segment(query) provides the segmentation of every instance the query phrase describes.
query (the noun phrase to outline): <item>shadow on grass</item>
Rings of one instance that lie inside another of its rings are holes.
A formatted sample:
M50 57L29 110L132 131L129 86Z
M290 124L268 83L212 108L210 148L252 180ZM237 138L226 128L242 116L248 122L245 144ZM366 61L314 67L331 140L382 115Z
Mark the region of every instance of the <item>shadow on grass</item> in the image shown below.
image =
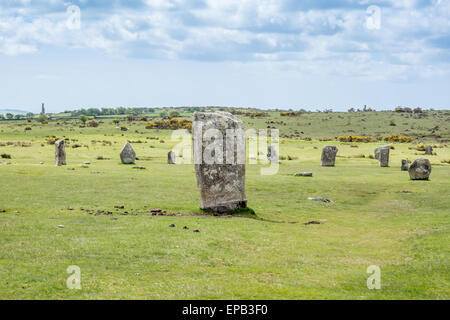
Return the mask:
M220 213L214 212L210 210L202 210L204 214L208 216L223 217L230 217L244 218L251 219L264 222L277 223L281 224L286 223L295 224L298 222L293 222L281 221L266 219L258 216L254 210L248 207L246 208L241 208L234 210L227 211L226 213Z

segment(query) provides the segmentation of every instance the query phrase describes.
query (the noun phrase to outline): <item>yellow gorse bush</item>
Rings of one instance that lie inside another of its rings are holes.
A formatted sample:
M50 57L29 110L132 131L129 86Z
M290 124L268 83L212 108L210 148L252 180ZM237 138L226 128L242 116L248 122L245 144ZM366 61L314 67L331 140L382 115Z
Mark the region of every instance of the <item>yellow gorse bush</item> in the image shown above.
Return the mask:
M411 137L394 134L395 135L386 136L384 139L385 141L390 142L410 143L414 141L413 140Z
M338 141L343 142L362 142L366 143L373 142L376 140L371 136L340 136L339 138L338 136Z
M184 129L191 130L192 126L192 121L188 120L178 119L173 118L169 120L159 120L152 122L147 122L146 127L146 129L151 129L155 128L160 129L169 129L173 130L180 129Z

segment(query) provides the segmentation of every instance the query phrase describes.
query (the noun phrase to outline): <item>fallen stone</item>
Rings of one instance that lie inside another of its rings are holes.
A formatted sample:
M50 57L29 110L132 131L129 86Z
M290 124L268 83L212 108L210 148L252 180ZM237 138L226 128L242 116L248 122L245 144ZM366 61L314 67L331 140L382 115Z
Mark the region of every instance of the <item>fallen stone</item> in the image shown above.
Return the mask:
M295 176L311 177L313 176L313 173L311 172L305 172L303 173L296 173Z
M175 224L170 224L169 227L173 227L171 228L175 227Z
M308 225L315 224L315 225L322 224L318 221L309 221L311 222L304 223L304 225Z
M320 197L315 198L311 197L308 197L308 200L313 201L320 201L326 203L332 203L333 201L331 199Z
M64 225L58 225L58 228L64 228Z
M134 169L145 170L146 168L147 167L140 166L136 166L132 168Z

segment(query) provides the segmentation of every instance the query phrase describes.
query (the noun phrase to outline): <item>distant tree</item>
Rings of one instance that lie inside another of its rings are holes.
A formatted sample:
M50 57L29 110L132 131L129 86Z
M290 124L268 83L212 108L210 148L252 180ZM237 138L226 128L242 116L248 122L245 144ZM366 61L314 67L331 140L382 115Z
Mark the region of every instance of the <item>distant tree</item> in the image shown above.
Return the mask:
M114 119L113 122L114 124L118 125L120 122L120 120L118 119Z
M17 113L14 117L15 120L21 120L22 118L22 116L18 114Z
M2 114L0 114L0 120L4 120L5 118L6 117Z
M14 115L11 113L6 113L6 119L11 120L9 119L13 119Z
M80 121L84 124L88 121L88 117L85 115L81 115L79 118Z

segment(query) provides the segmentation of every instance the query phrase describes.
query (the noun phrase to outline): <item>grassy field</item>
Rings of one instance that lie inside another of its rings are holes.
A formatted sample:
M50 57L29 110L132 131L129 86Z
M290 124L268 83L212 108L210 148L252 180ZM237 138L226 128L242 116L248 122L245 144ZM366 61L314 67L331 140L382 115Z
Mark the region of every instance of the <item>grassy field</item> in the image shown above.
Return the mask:
M429 140L432 136L449 137L448 112L434 112L425 119L407 118L401 114L378 113L309 114L299 118L271 117L259 119L243 118L247 127L266 128L269 120L285 134L300 130L313 140L281 139L280 156L299 157L291 161L283 160L276 176L260 176L260 165L247 165L247 196L249 205L258 217L215 217L190 215L199 212L200 198L196 185L193 165L167 165L167 152L177 143L170 140L171 131L146 128L143 122L125 123L129 130L122 133L109 119L96 128L79 128L78 123L52 121L46 125L16 121L0 121L0 150L0 154L10 154L12 159L0 159L0 212L0 249L0 299L450 299L450 275L449 262L450 165L442 162L450 159L450 145ZM407 172L400 171L401 159L413 160L424 156L413 144L392 144L390 168L379 168L377 160L369 158L375 147L386 143L342 143L335 141L320 142L318 138L350 135L409 133L419 142L424 141L435 146L436 155L427 156L434 165L430 181L411 181ZM70 138L70 146L66 147L68 166L54 167L54 146L45 142L51 136ZM126 140L131 140L139 158L136 165L147 167L144 171L120 164L119 153ZM321 148L324 144L338 145L339 152L335 168L320 167ZM82 290L70 290L66 287L67 267L72 265L81 267ZM381 268L381 290L368 290L366 268L374 264ZM155 207L186 216L153 216L148 212ZM308 197L329 197L334 203L311 202ZM314 177L294 177L295 172L313 171ZM6 145L20 140L30 146ZM97 214L97 210L110 211L113 215ZM321 224L304 224L321 220ZM393 118L396 127L388 125ZM433 134L430 129L440 126ZM29 125L33 130L23 131Z

